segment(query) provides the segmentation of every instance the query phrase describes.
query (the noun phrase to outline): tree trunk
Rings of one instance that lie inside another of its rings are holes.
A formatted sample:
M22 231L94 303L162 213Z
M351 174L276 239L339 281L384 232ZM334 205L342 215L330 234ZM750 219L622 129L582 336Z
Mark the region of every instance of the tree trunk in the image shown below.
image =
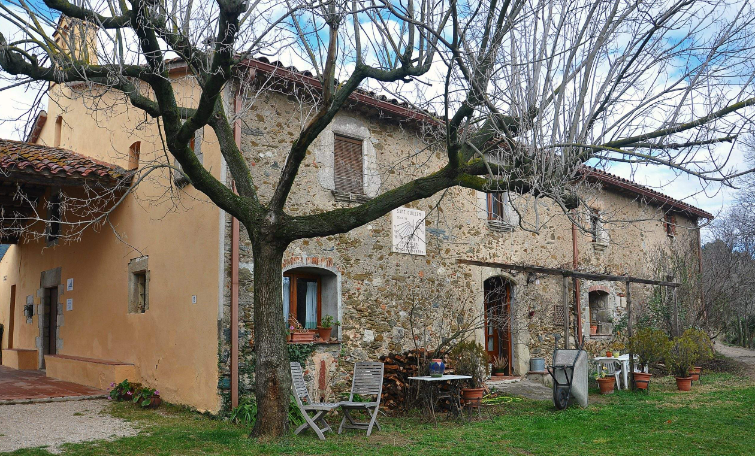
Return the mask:
M258 407L256 423L252 434L261 437L280 437L288 431L288 412L291 389L291 381L289 360L284 329L285 325L282 296L282 260L286 247L276 242L269 242L263 239L254 241L254 344L256 357L255 374L255 393Z

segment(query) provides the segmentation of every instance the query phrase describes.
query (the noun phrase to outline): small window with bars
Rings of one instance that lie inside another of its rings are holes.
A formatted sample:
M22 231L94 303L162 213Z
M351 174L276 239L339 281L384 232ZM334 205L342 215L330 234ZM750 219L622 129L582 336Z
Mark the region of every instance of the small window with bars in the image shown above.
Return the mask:
M339 135L335 135L334 142L334 175L335 191L346 194L364 195L364 190L363 181L364 177L363 168L363 141Z

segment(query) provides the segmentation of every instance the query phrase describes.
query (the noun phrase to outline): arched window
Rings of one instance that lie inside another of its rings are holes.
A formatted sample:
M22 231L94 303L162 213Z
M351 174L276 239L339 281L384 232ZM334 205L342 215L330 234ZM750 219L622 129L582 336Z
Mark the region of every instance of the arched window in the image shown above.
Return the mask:
M283 287L284 321L288 321L288 317L292 315L307 329L313 329L320 325L325 316L330 315L336 321L339 317L339 303L338 276L332 271L317 267L304 266L291 269L284 272Z
M62 123L63 119L62 116L58 116L55 123L54 138L53 146L56 147L60 147L61 143L61 139Z
M133 170L137 169L139 165L140 149L140 141L136 141L131 145L129 149L128 164L128 169Z

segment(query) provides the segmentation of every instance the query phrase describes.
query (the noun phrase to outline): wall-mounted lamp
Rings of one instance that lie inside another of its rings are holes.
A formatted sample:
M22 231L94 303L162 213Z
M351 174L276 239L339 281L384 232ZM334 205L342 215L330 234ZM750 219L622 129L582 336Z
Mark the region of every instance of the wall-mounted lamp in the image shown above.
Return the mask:
M33 304L25 304L24 307L24 314L26 318L31 318L33 315Z

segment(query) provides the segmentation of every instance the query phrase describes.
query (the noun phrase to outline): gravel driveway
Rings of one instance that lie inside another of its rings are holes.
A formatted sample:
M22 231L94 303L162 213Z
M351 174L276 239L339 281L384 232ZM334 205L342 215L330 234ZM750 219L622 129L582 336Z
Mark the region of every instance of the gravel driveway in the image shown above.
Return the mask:
M44 447L50 452L59 453L61 444L113 438L134 435L138 432L128 422L111 416L107 413L102 413L108 406L108 400L97 399L93 400L67 401L11 405L0 405L0 452L8 452L23 448Z

